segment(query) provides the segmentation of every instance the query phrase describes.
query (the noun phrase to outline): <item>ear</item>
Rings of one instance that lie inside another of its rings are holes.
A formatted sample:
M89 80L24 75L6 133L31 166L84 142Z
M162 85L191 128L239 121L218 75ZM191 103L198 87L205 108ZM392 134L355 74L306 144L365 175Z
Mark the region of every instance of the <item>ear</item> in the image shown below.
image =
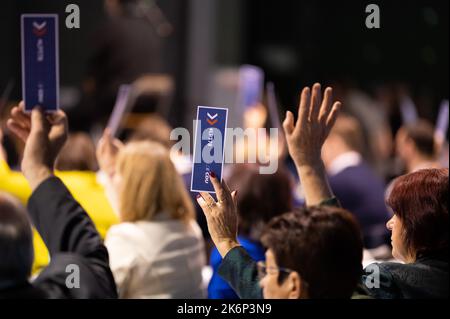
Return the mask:
M287 280L289 287L290 291L289 292L289 299L299 299L307 294L304 283L303 282L300 276L297 272L291 272L288 277Z

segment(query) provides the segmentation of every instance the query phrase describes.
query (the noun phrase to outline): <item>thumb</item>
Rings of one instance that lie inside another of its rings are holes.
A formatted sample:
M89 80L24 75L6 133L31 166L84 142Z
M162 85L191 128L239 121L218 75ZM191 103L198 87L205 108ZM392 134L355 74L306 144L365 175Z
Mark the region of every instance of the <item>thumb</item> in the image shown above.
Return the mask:
M236 190L232 192L231 195L234 205L237 206L237 190Z
M283 123L283 127L284 131L287 136L291 135L294 129L294 117L292 113L293 112L287 111L286 113L286 117Z

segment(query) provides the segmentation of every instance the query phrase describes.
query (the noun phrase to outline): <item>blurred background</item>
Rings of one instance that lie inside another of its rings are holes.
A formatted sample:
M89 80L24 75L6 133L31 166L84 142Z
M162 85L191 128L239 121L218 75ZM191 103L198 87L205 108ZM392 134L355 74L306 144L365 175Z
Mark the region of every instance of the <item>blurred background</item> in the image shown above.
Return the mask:
M1 0L0 5L0 140L5 150L3 174L0 166L0 189L21 192L21 187L6 183L12 179L10 169L18 171L23 146L5 128L8 111L21 100L20 15L24 13L59 13L60 67L60 107L69 114L72 136L58 163L58 170L97 172L94 146L112 113L120 85L130 84L134 90L127 114L121 121L118 135L124 140L153 139L170 148L169 134L173 127L184 127L192 132L192 122L199 104L230 108L229 127L279 127L278 115L282 120L286 110L297 110L300 89L315 82L333 86L336 97L343 102L344 112L323 149L323 157L331 185L344 207L355 213L363 227L366 248L374 248L390 243L384 226L389 214L384 204L385 189L394 177L426 167L448 167L448 108L449 82L448 1L376 1L381 13L381 28L372 30L366 27L366 6L373 1L275 0ZM252 202L263 203L256 210L278 204L274 194L286 180L292 180L292 201L295 206L302 203L302 191L290 158L281 146L279 175L288 170L288 177L274 175L266 194L255 200L251 191L264 183L251 184L259 175L247 168L230 168L227 176L244 177L243 171L252 173L245 184ZM240 100L246 94L242 76L243 69L263 76L263 83L273 83L265 93L261 83L256 85L259 91L247 106ZM80 28L68 29L65 24L68 4L77 4L80 10ZM180 160L181 156L173 160L188 189L190 184L190 165ZM102 234L115 222L113 213L109 212L107 221L94 219ZM198 220L206 238L208 234L201 211L196 206ZM238 150L248 154L249 144ZM373 252L374 257L391 258L384 255ZM240 216L254 222L254 216ZM284 193L277 199L285 203ZM92 202L87 195L86 205Z
M296 109L300 89L317 81L334 87L336 96L344 102L345 110L362 124L366 148L365 152L370 158L377 157L375 165L384 165L383 159L390 158L394 151L393 140L400 126L419 118L427 120L432 126L436 123L441 103L448 98L448 1L377 1L381 12L381 29L369 29L365 26L367 2L361 1L303 1L209 0L82 0L72 1L50 0L5 0L0 3L0 31L3 44L0 54L0 115L21 99L20 30L19 18L22 13L58 13L60 17L60 66L61 108L69 114L71 131L88 131L95 140L110 117L120 84L132 84L137 92L130 114L125 117L121 125L124 130L136 128L143 120L142 114L158 114L173 127L183 126L191 131L197 105L208 105L231 108L229 126L244 126L243 110L236 105L239 94L239 70L242 65L255 65L264 72L264 82L274 82L278 113ZM67 4L78 4L80 11L80 28L68 29L65 24ZM8 158L11 165L16 166L19 155ZM267 115L251 113L262 118L262 126ZM382 174L389 175L386 168L379 168Z
M151 62L141 72L170 74L175 84L168 115L172 125L189 125L196 105L220 103L218 82L226 70L244 64L253 64L263 68L267 79L275 82L280 103L283 108L290 108L297 104L297 93L302 86L317 81L328 83L337 82L346 87L360 88L374 97L383 90L402 85L408 90L416 103L420 113L431 120L435 119L439 102L448 95L448 1L376 1L381 10L381 28L368 30L365 25L367 1L258 0L143 0L150 12L150 24L155 34L149 36L148 58ZM93 64L101 49L101 39L106 41L106 37L119 39L123 35L107 33L114 28L108 25L108 14L105 6L108 1L96 0L3 0L0 4L0 32L3 45L0 54L0 93L13 86L8 99L17 100L21 98L19 14L33 12L58 13L60 17L61 80L62 108L68 110L80 106L89 89L89 76L96 72ZM66 5L76 3L81 11L81 29L67 29L64 25ZM123 74L122 82L129 82L142 75L137 72ZM142 27L135 27L135 33L144 32ZM154 14L158 9L164 15Z

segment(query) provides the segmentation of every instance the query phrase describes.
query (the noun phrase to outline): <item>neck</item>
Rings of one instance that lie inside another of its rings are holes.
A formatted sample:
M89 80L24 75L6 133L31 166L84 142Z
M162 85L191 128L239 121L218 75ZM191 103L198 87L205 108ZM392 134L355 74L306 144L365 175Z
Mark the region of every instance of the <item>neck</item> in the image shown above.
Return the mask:
M419 166L424 164L433 162L433 158L419 155L417 155L412 157L411 157L407 164L407 169L409 173L414 171Z

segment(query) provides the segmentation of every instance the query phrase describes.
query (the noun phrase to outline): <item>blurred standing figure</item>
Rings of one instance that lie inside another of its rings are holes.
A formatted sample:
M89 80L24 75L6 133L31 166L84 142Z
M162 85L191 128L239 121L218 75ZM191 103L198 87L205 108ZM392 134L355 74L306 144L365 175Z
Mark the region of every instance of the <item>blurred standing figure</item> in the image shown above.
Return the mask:
M206 296L203 287L202 270L206 263L202 233L195 219L194 208L181 178L178 174L170 158L169 152L163 145L153 142L132 142L123 147L106 132L99 144L97 153L101 170L107 174L109 182L107 188L108 196L114 209L118 213L121 223L110 228L105 240L110 256L110 264L121 298L201 298Z
M384 202L384 185L382 181L375 173L368 163L366 163L361 154L363 146L363 139L360 125L356 119L352 117L341 115L338 119L328 138L325 142L322 151L322 156L329 178L330 185L334 193L341 203L343 208L347 209L355 215L362 228L365 248L375 248L389 242L388 232L385 226L385 222L390 217L386 206Z
M162 40L158 25L152 24L152 18L147 11L147 7L142 4L142 0L105 0L105 9L109 17L108 21L94 33L92 44L92 54L89 61L87 78L84 83L84 90L89 100L85 106L85 116L89 116L90 121L100 121L110 114L120 85L126 83L131 83L144 74L162 72ZM89 107L91 102L96 107Z
M432 125L425 120L421 120L416 123L409 125L402 126L397 133L396 138L396 151L397 155L404 165L405 167L406 173L411 173L421 169L434 168L440 168L441 166L437 160L436 156L437 154L437 146L434 137L434 129Z

